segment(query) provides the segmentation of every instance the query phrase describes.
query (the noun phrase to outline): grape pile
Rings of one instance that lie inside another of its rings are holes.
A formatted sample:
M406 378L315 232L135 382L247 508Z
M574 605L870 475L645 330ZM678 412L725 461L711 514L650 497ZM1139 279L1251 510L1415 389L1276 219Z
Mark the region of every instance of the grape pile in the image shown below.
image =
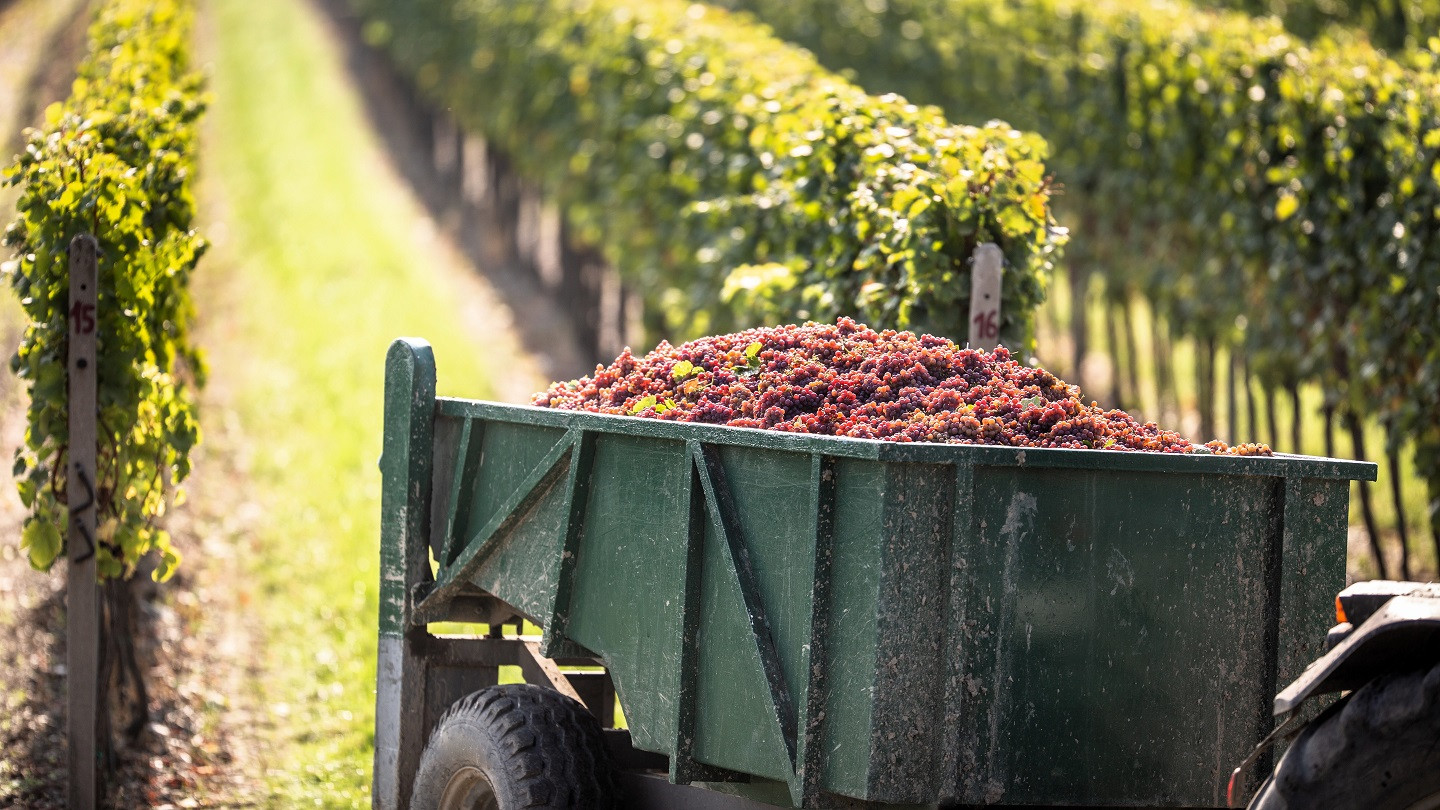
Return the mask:
M846 317L836 323L760 328L696 340L676 347L664 342L640 359L626 350L609 367L598 367L593 376L554 385L532 399L539 406L793 432L889 440L1059 448L1083 448L1182 453L1272 454L1266 445L1242 444L1231 448L1217 440L1200 446L1152 423L1141 423L1127 413L1084 404L1078 390L1047 371L1017 363L1003 346L991 352L958 348L951 340L888 330L878 333Z

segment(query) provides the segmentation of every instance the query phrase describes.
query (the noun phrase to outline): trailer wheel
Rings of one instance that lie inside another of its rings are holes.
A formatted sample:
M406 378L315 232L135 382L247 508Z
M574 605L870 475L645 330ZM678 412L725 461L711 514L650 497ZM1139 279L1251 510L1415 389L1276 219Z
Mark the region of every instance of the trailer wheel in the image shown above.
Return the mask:
M598 722L580 704L552 690L525 683L487 687L455 703L439 721L423 752L413 787L412 810L606 810L619 807L615 774Z
M1430 668L1378 677L1317 716L1296 738L1250 805L1250 810L1298 810L1302 808L1366 808L1372 810L1433 810L1440 807L1440 663Z

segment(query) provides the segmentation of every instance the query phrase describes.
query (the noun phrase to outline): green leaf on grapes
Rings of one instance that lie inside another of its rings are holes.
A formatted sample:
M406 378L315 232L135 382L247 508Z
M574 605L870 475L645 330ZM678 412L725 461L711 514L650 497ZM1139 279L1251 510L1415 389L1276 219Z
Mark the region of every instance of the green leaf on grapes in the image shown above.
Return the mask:
M764 346L759 342L751 342L744 351L744 363L733 368L736 373L743 377L752 377L762 369L763 363L758 357Z

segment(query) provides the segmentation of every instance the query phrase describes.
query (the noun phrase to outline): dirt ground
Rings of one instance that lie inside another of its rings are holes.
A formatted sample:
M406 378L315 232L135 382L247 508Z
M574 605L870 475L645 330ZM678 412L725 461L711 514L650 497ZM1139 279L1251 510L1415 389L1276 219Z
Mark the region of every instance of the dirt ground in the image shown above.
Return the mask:
M180 510L169 524L178 544L191 557L175 579L142 589L137 654L148 675L149 717L136 740L122 742L117 750L118 768L111 778L113 792L106 806L121 808L259 807L256 784L262 771L255 757L247 676L253 640L246 631L241 594L223 574L237 534L245 532L245 511L223 516L214 500L201 493L228 478L216 452L201 459L191 492L197 507ZM0 807L64 808L66 778L64 600L63 565L46 575L32 570L11 539L0 545L0 752ZM24 515L10 480L0 481L0 537L17 538ZM2 415L5 447L15 446L23 429L23 409L11 406Z

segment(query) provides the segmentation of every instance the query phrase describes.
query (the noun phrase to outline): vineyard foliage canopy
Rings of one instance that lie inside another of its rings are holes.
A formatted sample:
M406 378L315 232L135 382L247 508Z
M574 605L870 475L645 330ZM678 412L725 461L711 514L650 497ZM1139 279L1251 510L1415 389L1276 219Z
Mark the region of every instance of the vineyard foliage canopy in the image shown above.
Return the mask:
M952 336L966 334L970 257L977 244L994 240L1007 257L1003 337L1014 346L1033 343L1034 314L1064 235L1052 222L1045 141L996 120L980 126L952 125L935 108L916 106L897 96L872 96L818 65L810 53L780 41L748 17L684 0L541 0L519 3L503 0L352 0L367 21L366 32L436 105L452 111L461 127L502 151L523 175L560 203L578 240L597 247L644 299L652 336L688 337L746 325L852 315L873 325L911 328Z
M192 8L185 0L103 0L89 29L89 45L68 99L47 109L44 127L28 131L23 154L5 173L5 182L19 187L18 217L5 232L5 243L15 254L3 267L30 320L11 365L31 394L25 443L16 454L15 472L22 501L29 512L21 542L35 568L47 569L65 552L66 504L84 496L63 491L68 444L67 369L68 247L73 236L90 232L99 242L98 366L97 569L102 578L129 576L146 553L157 554L156 578L169 577L180 556L157 521L181 494L173 488L190 473L189 453L200 437L191 390L203 381L204 364L188 338L192 307L187 282L207 243L193 230L195 207L191 189L198 121L204 106L201 79L189 69Z

